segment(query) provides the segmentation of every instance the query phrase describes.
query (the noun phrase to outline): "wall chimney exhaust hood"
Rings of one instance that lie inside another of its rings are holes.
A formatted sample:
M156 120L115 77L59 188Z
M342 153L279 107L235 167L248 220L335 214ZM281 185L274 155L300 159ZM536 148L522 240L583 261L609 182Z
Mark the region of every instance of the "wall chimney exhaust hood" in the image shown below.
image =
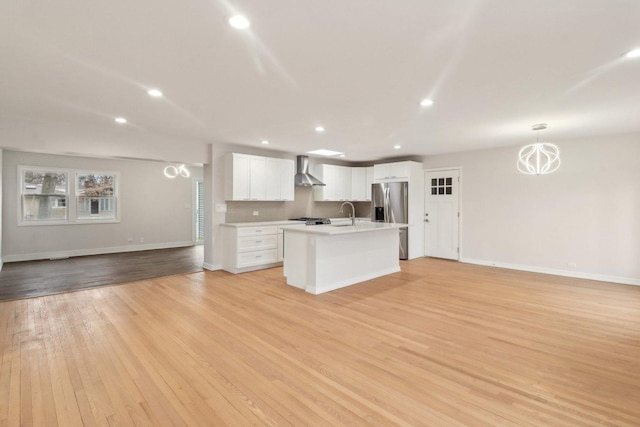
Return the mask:
M314 177L309 173L309 160L307 156L300 155L296 157L297 163L297 172L294 179L295 186L326 186L321 181Z

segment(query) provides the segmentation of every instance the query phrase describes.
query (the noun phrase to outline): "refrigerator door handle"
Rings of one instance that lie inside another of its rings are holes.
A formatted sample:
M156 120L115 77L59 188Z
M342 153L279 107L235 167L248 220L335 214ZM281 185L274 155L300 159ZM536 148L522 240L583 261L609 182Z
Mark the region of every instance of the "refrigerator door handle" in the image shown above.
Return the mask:
M390 213L390 191L389 186L385 185L383 187L384 218L384 222L388 223L391 222L391 218L389 217Z

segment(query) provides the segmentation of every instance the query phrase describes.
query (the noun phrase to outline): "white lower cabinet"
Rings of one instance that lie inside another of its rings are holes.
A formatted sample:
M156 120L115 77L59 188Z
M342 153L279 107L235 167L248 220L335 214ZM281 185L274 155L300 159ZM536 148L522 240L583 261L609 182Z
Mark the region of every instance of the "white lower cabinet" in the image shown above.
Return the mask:
M223 240L225 247L222 263L222 268L227 271L234 273L238 273L275 266L278 262L278 227L275 225L257 226L238 227L224 226L221 228L223 235Z
M300 224L297 222L276 221L261 223L255 226L251 223L233 224L221 224L221 231L224 250L222 260L222 269L232 273L239 273L273 267L282 265L284 252L284 243L282 225Z
M277 261L282 262L283 262L284 258L284 233L283 229L279 226L278 225L277 244Z

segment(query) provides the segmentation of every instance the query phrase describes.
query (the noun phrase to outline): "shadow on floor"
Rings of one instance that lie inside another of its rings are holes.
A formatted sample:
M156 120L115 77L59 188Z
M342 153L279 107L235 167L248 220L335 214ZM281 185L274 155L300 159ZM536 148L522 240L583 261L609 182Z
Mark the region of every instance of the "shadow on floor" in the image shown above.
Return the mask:
M0 301L33 297L73 291L108 285L171 275L202 271L203 257L203 245L188 247L87 256L56 260L45 260L5 263L0 274Z

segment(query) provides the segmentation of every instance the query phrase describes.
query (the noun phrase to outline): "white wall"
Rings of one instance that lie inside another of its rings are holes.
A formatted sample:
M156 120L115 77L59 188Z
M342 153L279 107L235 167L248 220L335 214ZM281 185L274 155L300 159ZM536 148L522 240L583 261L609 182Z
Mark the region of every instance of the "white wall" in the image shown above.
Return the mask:
M635 284L640 284L640 134L595 138L557 143L561 151L562 166L554 174L539 176L523 175L516 170L517 147L424 157L425 169L462 166L461 218L462 228L461 257L463 261ZM570 267L567 263L575 263L576 267Z
M2 235L3 224L2 220L3 219L2 212L2 205L3 197L2 182L3 160L3 151L4 150L0 149L0 270L2 269L3 263L3 258Z
M15 151L25 151L48 154L66 154L78 156L168 161L179 163L200 164L207 163L207 144L201 141L179 139L152 133L134 126L118 127L120 126L97 127L80 123L74 123L74 136L70 138L68 130L69 123L61 123L57 125L47 124L45 129L36 121L30 121L27 127L14 126L0 129L0 148ZM131 143L129 139L123 137L130 132L138 132L135 145Z
M167 163L135 160L120 160L41 154L4 150L2 174L3 201L2 206L2 254L5 262L12 261L113 252L183 246L192 244L194 211L193 202L193 179L202 177L202 167L189 166L193 178L167 179L162 172ZM18 226L18 165L41 166L75 169L89 169L120 172L120 194L121 218L119 223L64 225ZM127 242L130 237L134 242Z

